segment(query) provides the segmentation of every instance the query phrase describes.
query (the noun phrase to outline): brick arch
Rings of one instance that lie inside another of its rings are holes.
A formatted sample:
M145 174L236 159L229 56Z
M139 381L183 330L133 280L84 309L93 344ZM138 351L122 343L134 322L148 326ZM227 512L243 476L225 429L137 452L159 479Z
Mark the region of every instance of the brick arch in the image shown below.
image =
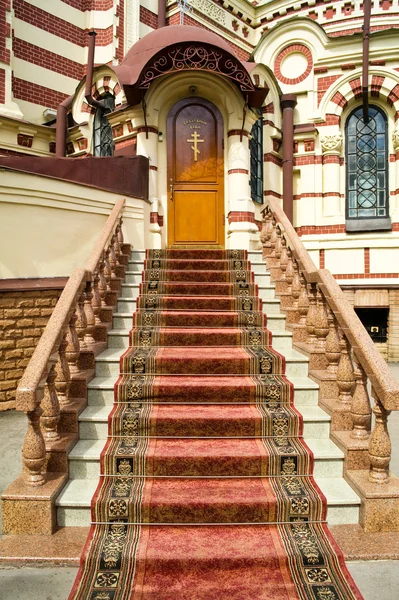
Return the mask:
M344 75L334 82L334 83L325 93L320 102L320 112L323 117L333 115L339 119L342 113L349 103L362 98L361 70L360 69L348 75ZM391 73L374 69L370 71L371 78L370 91L371 98L380 98L395 110L395 120L399 119L399 79L394 79Z

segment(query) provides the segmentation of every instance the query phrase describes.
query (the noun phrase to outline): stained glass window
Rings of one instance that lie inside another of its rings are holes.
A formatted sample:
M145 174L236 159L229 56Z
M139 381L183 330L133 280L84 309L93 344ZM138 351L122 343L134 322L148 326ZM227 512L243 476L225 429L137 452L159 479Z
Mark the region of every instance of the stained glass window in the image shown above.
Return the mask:
M258 203L263 204L263 119L259 118L255 123L251 129L250 152L250 178L251 196L253 201Z
M104 104L104 108L97 108L95 113L94 122L93 138L94 142L94 156L112 156L114 152L114 144L113 140L112 129L106 116L109 113L115 109L115 97L111 94L107 94L99 99Z
M378 108L374 106L369 106L369 119L366 123L363 119L363 108L359 107L350 114L346 126L346 180L347 184L346 219L372 219L385 218L389 216L388 198L388 160L387 137L387 122L385 114Z

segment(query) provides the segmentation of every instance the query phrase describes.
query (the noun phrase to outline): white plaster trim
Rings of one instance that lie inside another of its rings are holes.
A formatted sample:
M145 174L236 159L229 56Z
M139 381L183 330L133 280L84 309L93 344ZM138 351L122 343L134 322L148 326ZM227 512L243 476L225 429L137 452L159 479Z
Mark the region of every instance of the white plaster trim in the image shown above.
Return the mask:
M58 92L64 93L69 95L73 93L76 87L77 81L78 80L70 78L47 69L20 59L14 59L14 75L17 77L29 82L43 86Z

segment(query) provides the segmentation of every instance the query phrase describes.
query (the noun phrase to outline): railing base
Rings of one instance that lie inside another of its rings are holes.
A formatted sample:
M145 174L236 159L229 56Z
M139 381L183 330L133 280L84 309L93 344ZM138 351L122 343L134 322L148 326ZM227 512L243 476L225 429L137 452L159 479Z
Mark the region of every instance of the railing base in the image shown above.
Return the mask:
M378 485L369 481L369 474L368 470L354 470L345 472L345 478L354 490L361 498L360 519L360 524L365 532L399 532L399 478L391 474L389 483Z
M3 534L53 534L57 527L55 501L56 498L67 481L67 474L53 473L46 473L47 480L44 485L37 487L27 486L21 474L5 491L2 496L2 528Z

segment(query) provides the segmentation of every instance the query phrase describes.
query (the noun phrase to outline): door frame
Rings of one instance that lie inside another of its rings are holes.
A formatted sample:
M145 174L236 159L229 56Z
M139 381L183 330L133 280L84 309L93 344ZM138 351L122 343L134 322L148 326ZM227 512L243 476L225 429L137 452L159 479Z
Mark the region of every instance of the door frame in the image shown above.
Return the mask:
M169 110L166 121L167 159L167 232L168 246L176 245L174 242L174 223L171 217L174 210L174 206L172 198L173 192L172 184L170 183L173 178L173 164L174 148L176 131L174 125L174 120L176 115L182 107L194 104L202 104L214 114L216 120L218 137L217 150L217 161L218 169L217 182L218 187L217 214L218 231L216 247L225 247L225 205L224 182L225 175L224 170L224 121L221 113L215 104L205 98L197 96L182 98L174 104ZM202 245L198 242L193 242L192 245Z

